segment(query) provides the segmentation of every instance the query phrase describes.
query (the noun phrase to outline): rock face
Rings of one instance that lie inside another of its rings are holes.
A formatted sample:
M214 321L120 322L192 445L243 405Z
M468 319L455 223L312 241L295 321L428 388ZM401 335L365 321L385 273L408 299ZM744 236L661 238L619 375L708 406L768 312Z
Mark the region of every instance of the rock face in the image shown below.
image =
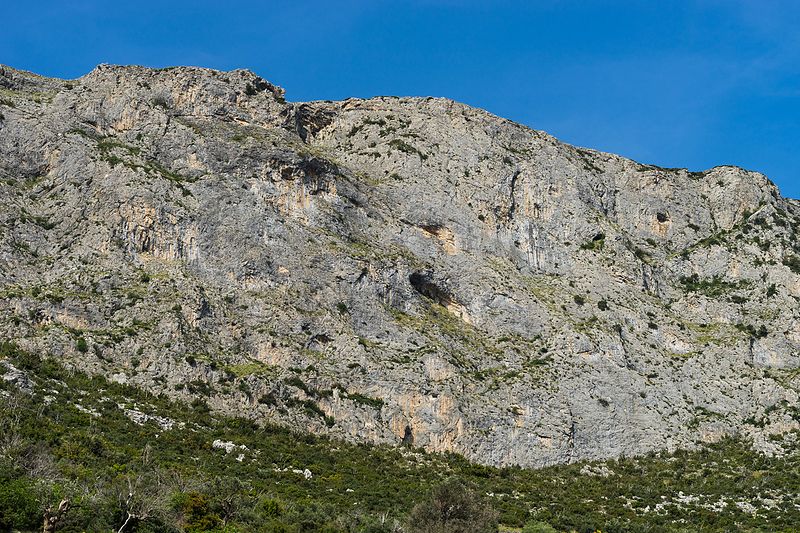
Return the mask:
M185 400L202 399L213 409L354 440L413 445L432 451L455 451L484 464L533 466L691 446L732 434L750 435L761 448L773 446L768 436L798 427L800 255L800 203L784 198L763 175L728 166L697 173L644 165L618 156L566 145L545 134L443 98L403 98L287 103L282 90L247 71L219 72L197 68L151 69L102 65L76 81L49 79L4 67L0 76L0 335L76 367Z

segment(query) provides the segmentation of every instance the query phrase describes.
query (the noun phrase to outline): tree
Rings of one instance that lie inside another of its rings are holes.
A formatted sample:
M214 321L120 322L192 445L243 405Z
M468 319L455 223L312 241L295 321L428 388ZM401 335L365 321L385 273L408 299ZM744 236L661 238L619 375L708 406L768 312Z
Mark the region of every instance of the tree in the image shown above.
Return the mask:
M181 496L180 500L180 509L183 515L186 531L192 533L197 533L214 530L223 525L222 519L215 513L211 510L211 503L207 495L201 493L193 492Z
M136 525L151 519L162 519L168 510L168 500L167 493L158 473L154 474L136 474L125 476L122 480L117 482L114 489L119 507L122 513L123 521L116 533L122 533L133 530Z
M451 479L436 487L432 490L426 499L416 505L411 512L409 520L409 533L490 533L498 531L498 519L497 514L488 503L475 492L471 487L456 479Z
M150 459L150 449L148 444L143 451L141 470L132 472L119 478L113 483L111 488L112 494L117 500L123 520L116 533L122 533L133 530L136 525L148 520L155 520L162 521L166 519L169 509L169 498L171 491L162 473Z
M47 506L44 512L43 527L43 533L54 533L59 523L63 521L71 507L71 503L69 499L62 499L57 507L52 505Z
M240 516L245 508L253 508L255 502L248 496L251 490L250 484L242 482L240 479L233 477L224 477L216 476L212 482L210 488L210 493L214 495L214 500L220 518L224 526L225 525L240 518Z

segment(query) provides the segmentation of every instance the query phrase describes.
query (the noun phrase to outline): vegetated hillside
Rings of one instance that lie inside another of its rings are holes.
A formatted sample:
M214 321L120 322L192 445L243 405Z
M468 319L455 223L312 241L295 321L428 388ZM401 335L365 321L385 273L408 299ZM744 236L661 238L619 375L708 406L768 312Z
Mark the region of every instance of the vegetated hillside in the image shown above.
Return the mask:
M538 466L691 447L739 434L772 455L786 452L771 436L798 429L800 252L796 236L800 209L761 174L727 166L700 172L652 167L612 155L565 145L547 135L443 98L389 98L303 103L286 103L281 89L246 71L219 72L197 68L151 69L102 65L77 81L44 78L5 67L0 72L0 332L25 350L58 360L63 365L184 401L204 400L212 410L356 442L409 445L429 451L452 451L483 464Z
M0 348L0 530L40 530L44 516L56 517L59 502L70 502L57 527L60 532L100 531L351 532L432 532L419 521L431 488L443 484L463 488L446 502L458 501L464 486L478 506L494 509L501 523L509 527L527 526L524 532L552 533L558 531L596 532L795 531L800 527L800 448L797 431L772 439L787 452L780 458L753 453L748 444L728 438L703 450L599 462L582 462L539 469L499 468L475 465L454 454L427 454L412 448L348 444L272 426L261 427L246 419L211 415L202 399L187 405L125 385L66 369L49 358L44 360L5 341ZM451 527L454 519L474 520L476 513L451 512L450 527L440 531L479 531Z

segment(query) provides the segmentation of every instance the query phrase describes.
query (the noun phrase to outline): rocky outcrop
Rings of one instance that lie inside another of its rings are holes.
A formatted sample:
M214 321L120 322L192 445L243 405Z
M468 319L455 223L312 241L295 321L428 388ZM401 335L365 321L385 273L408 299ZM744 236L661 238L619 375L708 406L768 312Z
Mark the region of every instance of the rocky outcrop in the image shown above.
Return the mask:
M76 81L49 79L5 67L0 70L0 319L2 336L76 367L176 397L205 400L213 409L357 440L418 446L431 451L455 451L481 463L534 466L692 446L736 433L752 437L758 446L780 452L768 435L798 428L800 255L800 204L784 198L763 175L730 166L697 172L644 165L613 155L566 145L545 134L446 99L405 97L288 104L281 89L247 71L220 72L196 68L152 69L103 65Z

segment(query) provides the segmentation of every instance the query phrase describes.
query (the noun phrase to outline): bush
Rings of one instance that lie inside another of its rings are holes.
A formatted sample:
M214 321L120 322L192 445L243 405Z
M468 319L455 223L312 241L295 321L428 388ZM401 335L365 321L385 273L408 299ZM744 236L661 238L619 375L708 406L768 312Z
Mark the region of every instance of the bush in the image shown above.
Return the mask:
M385 403L383 399L377 398L373 398L357 393L347 393L347 397L356 403L368 406L374 409L379 410L383 407Z
M194 412L202 415L210 413L210 408L206 402L200 398L196 398L191 402L190 406Z
M259 516L263 518L277 518L283 515L283 508L280 502L272 498L266 498L261 500L260 500L256 507L256 511Z
M725 280L722 275L715 275L710 278L701 278L695 273L690 276L685 276L678 278L686 292L697 292L709 297L718 297L723 295L728 292L738 289L746 288L749 284L747 280L729 281Z
M204 494L193 492L182 495L178 498L178 502L181 513L182 512L187 532L202 532L216 529L223 524L219 516L211 511L209 497Z
M79 337L76 342L76 349L80 352L85 354L88 350L88 346L87 342L84 337Z
M789 255L784 258L782 262L785 266L789 267L792 272L796 274L800 274L800 257L793 255Z
M520 533L557 533L557 530L548 524L544 522L540 521L527 522Z
M33 530L41 527L41 515L36 495L30 483L22 479L0 481L0 531L6 531L14 529Z
M776 295L778 291L776 286L774 283L770 285L769 286L766 293L767 297L772 297Z
M748 335L752 338L759 339L768 336L768 332L767 328L763 325L757 328L751 324L746 324L739 323L735 325L736 329Z
M411 512L409 519L409 533L485 533L498 531L498 521L497 514L487 502L481 498L468 486L456 479L451 479L433 489L427 498L415 506Z
M0 357L18 357L21 353L18 347L14 342L8 341L2 341L0 344Z
M396 149L408 154L415 154L419 156L421 160L426 160L428 156L415 147L411 145L400 139L395 139L389 142L389 146Z

